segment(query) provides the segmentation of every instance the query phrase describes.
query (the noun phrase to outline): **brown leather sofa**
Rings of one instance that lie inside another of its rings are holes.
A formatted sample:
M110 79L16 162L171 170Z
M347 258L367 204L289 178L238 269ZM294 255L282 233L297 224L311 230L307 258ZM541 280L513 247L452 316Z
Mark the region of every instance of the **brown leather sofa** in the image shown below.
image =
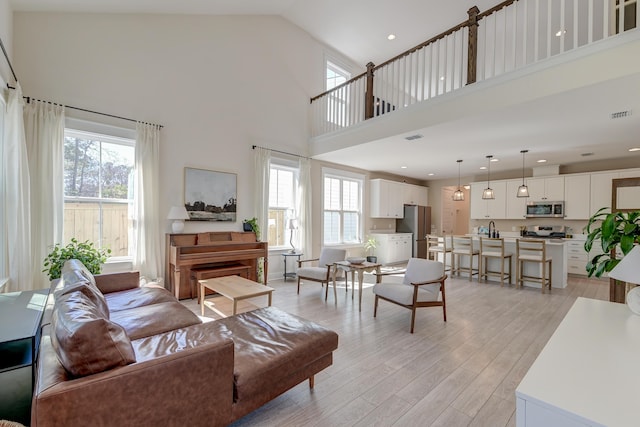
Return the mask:
M92 276L78 260L71 260L64 265L62 279L53 283L44 323L37 366L31 425L35 427L100 425L105 426L224 426L249 413L307 378L313 387L313 375L332 364L332 353L337 347L337 333L271 306L216 321L204 323L161 287L138 287L138 273L109 274Z

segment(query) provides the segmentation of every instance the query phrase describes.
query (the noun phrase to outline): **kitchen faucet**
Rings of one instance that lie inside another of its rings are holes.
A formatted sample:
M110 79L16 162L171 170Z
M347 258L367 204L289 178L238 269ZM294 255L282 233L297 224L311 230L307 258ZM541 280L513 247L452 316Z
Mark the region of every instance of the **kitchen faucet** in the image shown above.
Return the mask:
M489 223L488 228L488 238L494 237L496 236L492 236L492 226L493 224L493 229L495 233L495 224L493 220L492 219Z

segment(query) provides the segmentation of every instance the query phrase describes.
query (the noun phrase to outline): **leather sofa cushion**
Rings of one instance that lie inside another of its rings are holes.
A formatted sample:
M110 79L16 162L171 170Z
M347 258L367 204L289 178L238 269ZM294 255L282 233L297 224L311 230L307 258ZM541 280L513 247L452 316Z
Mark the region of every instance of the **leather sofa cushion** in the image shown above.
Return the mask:
M107 319L84 292L78 290L56 296L56 303L52 317L52 324L53 332L51 336L52 345L60 362L71 375L76 377L89 375L135 362L135 355L130 341L123 328Z
M109 309L105 297L96 285L95 279L93 276L79 260L73 259L66 261L62 268L60 280L52 283L52 287L51 292L57 297L77 291L83 292L98 308L105 318L109 319Z
M64 277L65 273L69 272L73 272L80 275L86 279L94 286L96 286L96 282L93 275L80 260L76 259L68 259L64 264L61 270L61 276Z
M110 312L114 312L124 310L165 302L175 301L175 297L170 292L163 288L155 287L141 287L105 294L104 296Z
M173 301L165 302L124 310L113 312L111 314L111 320L123 327L130 339L134 340L145 337L196 324L201 323L200 319L192 312L174 299Z
M273 307L267 307L208 323L203 326L218 328L224 325L231 332L234 343L234 400L250 399L253 395L259 395L262 389L278 382L300 369L335 350L338 345L338 334L315 323L285 312Z

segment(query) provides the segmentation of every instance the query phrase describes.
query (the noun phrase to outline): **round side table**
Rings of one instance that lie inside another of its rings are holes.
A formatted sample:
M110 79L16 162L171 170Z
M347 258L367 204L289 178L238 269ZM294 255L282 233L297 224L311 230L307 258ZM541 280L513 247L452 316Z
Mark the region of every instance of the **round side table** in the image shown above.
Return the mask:
M295 279L296 275L295 268L293 272L287 272L287 258L292 257L296 257L298 262L303 254L302 252L293 252L295 253L288 252L284 252L286 253L282 253L282 254L284 261L284 272L283 277L285 282L289 276Z

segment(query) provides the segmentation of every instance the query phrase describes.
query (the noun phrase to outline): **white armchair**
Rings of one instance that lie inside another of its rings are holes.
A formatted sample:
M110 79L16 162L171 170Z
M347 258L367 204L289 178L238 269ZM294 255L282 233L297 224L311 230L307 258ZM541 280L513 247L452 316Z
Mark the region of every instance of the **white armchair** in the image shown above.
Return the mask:
M373 291L375 295L374 312L376 318L379 298L412 310L411 321L411 334L414 330L416 308L424 307L442 306L444 319L446 323L445 281L447 277L443 272L445 267L442 262L418 258L411 258L408 263L406 271L403 277L395 276L383 276L382 283L375 284Z
M325 298L327 301L329 284L332 279L331 271L335 262L344 261L346 257L346 250L334 248L321 248L320 258L316 259L302 260L298 261L297 280L297 292L299 295L301 280L306 280L319 282L324 286L326 283ZM317 266L309 266L303 267L303 263L313 262L318 261ZM336 296L335 282L334 284L334 298Z

